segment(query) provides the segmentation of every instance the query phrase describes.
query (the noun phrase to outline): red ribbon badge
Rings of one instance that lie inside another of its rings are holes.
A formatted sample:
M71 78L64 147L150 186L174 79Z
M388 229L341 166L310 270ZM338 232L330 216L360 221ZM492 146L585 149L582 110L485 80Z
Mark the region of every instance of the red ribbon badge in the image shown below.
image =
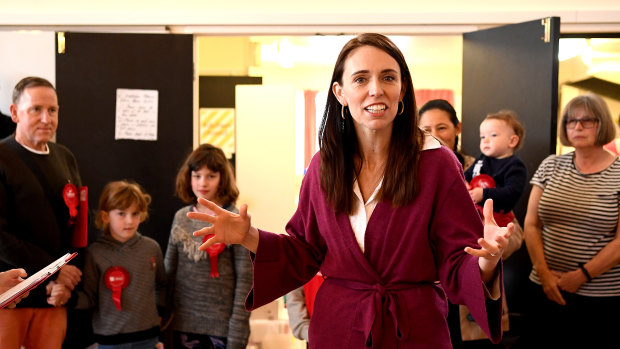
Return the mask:
M226 245L222 243L215 243L206 249L206 254L207 252L210 258L210 262L211 270L210 275L212 278L219 277L219 273L217 265L217 259L219 254L225 249ZM215 234L209 234L203 237L202 243L205 242Z
M124 268L120 266L112 266L105 271L104 278L106 287L112 290L112 295L114 303L119 311L122 311L121 304L121 290L127 287L130 281L130 277L128 271Z
M78 191L76 186L71 183L67 183L63 188L62 195L65 203L69 209L69 213L70 217L69 221L69 225L71 225L76 217L78 213L77 209L79 202Z
M71 244L72 248L81 248L87 246L88 238L88 189L85 185L79 188L80 204L79 202L78 211L73 228Z

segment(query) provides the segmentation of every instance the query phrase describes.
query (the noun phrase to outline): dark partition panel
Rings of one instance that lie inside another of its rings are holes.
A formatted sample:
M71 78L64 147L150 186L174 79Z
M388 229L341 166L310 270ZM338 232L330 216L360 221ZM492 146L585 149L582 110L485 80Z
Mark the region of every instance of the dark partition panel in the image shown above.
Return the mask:
M61 106L57 141L69 147L77 158L84 185L89 187L89 207L93 210L97 209L99 196L104 185L109 181L121 179L131 179L141 184L152 197L149 219L139 227L140 232L157 240L165 252L173 215L183 205L174 195L174 183L177 170L187 153L191 151L193 140L193 40L191 35L147 34L113 34L65 33L66 53L56 55L56 77L59 100ZM115 139L116 96L118 88L152 90L158 91L157 137L155 141ZM97 236L91 230L90 241Z
M262 77L238 76L199 76L199 108L235 108L235 89L236 85L249 85L262 84Z
M529 180L542 160L550 154L555 153L558 98L558 53L560 20L556 17L541 20L538 20L469 33L463 34L463 149L469 154L476 156L480 154L479 145L479 126L486 114L504 109L510 109L515 111L526 130L526 135L523 147L517 154L524 162L528 170L528 183L521 198L514 211L519 221L523 223L530 191ZM524 310L528 297L528 276L532 266L525 245L504 262L504 281L508 306L511 316L511 332L518 334L520 330L520 313Z

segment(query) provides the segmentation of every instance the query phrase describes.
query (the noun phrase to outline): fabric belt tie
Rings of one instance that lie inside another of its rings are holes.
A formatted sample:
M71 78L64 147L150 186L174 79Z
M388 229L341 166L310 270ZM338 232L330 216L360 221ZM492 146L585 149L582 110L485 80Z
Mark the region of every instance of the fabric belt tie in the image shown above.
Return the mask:
M362 324L367 347L371 342L371 348L380 348L383 339L384 323L384 315L390 316L395 326L395 336L398 341L403 341L408 339L410 326L410 320L405 301L399 291L412 289L423 286L428 286L428 283L412 284L390 284L384 285L379 283L371 284L358 281L329 277L327 280L344 287L358 291L371 292L371 295L362 300L363 313Z

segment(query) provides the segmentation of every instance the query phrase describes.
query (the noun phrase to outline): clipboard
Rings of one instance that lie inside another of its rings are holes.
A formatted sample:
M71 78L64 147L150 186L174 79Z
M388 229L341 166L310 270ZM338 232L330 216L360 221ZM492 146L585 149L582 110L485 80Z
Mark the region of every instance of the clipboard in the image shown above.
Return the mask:
M63 266L75 257L78 253L68 253L58 259L13 287L0 295L0 309L5 307L24 294L36 287L55 273Z

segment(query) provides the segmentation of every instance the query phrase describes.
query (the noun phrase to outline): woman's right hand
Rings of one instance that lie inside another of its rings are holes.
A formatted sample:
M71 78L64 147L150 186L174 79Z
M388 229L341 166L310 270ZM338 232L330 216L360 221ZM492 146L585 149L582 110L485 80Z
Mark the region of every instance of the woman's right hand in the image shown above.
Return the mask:
M247 212L247 205L245 204L240 207L238 214L228 211L209 201L203 198L199 198L198 203L206 207L214 213L213 215L200 212L190 212L186 215L192 219L196 219L210 223L211 227L206 227L193 233L194 236L214 235L199 247L202 251L215 243L236 244L241 244L252 252L256 252L258 245L258 230L251 226L251 221L250 216Z
M549 270L545 272L539 273L539 277L542 285L543 290L546 295L548 299L560 305L567 305L561 293L559 285L560 276L557 274Z
M538 275L544 292L548 299L560 305L565 305L566 303L560 291L559 284L559 276L549 269L544 252L542 235L543 225L538 213L539 204L543 193L543 188L534 184L531 190L524 225L524 241L528 251L532 264Z

